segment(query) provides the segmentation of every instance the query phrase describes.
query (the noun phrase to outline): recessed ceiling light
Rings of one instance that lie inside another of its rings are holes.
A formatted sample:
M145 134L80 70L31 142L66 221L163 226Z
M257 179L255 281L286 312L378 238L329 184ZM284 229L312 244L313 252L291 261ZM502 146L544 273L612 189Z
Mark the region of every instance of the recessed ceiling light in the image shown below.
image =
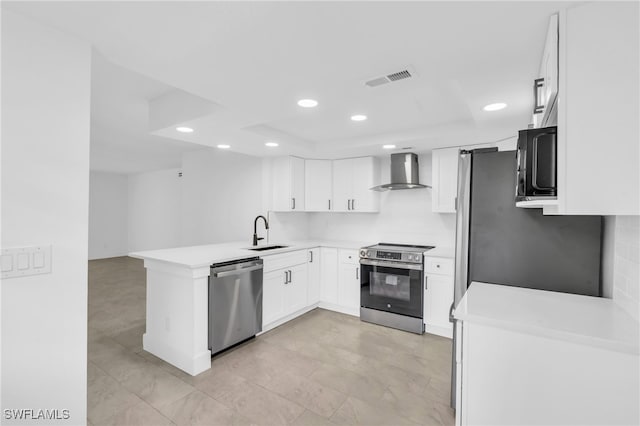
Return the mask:
M219 144L218 143L217 148L223 149L227 149L230 148L230 145L226 144Z
M176 129L178 132L187 133L191 133L195 130L189 127L176 127Z
M297 104L300 106L306 108L310 108L315 107L319 104L318 103L316 100L312 99L302 99L297 102Z
M491 104L485 105L483 109L486 111L497 111L505 108L508 105L505 103L495 103Z
M390 144L385 144L387 145L383 145L383 149L392 149L396 148L396 145Z
M365 115L359 114L355 114L357 115L352 115L351 118L352 121L362 121L367 120L367 116Z
M270 147L275 147L279 146L279 144L275 142L267 142L266 141L265 146Z

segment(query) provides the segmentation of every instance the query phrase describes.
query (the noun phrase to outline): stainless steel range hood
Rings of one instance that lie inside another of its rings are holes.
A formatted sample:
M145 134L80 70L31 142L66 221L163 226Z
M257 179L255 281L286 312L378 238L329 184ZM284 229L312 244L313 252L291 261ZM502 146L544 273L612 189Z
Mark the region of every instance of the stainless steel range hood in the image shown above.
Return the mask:
M408 189L412 189L431 188L431 186L419 184L419 173L418 158L416 154L412 153L397 153L395 154L391 154L391 183L377 186L369 189L377 191Z

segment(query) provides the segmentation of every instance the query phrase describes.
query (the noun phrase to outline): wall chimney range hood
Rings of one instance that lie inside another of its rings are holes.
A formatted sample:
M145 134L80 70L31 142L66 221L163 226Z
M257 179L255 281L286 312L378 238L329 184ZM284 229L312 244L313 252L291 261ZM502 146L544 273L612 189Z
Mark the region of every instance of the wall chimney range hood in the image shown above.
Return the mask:
M381 191L407 189L412 189L431 188L431 186L425 185L419 183L419 173L418 158L415 153L398 153L394 154L391 154L391 183L377 186L369 189L376 191Z

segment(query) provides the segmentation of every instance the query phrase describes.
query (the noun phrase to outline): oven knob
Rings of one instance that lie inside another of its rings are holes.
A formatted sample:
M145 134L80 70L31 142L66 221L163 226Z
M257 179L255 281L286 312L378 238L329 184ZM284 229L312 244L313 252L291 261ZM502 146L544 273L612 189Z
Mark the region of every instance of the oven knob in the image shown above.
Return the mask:
M367 252L365 250L361 250L360 253L360 257L365 257L367 256Z

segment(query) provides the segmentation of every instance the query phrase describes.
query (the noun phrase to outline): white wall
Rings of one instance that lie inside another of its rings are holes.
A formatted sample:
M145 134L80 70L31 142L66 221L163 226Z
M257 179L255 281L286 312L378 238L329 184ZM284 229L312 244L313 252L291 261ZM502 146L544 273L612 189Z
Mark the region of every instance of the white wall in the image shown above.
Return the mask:
M455 247L455 214L431 213L431 189L425 189L388 191L381 193L380 213L309 213L308 233L310 238L359 241L372 243L385 242L423 244L447 247ZM431 184L431 154L419 155L419 166L420 184ZM384 157L380 162L382 183L388 183L390 178L390 157Z
M612 295L614 301L638 321L640 321L640 216L615 216L615 242L613 255L612 288L613 288Z
M182 205L182 198L181 179L178 175L180 169L169 169L157 171L128 175L128 199L127 203L128 217L128 251L136 251L176 247L181 246L181 236L180 221Z
M2 295L1 368L2 408L69 409L71 418L54 423L79 425L86 423L87 348L87 260L89 185L90 91L90 46L57 31L3 10L2 19L2 247L36 244L52 244L52 272L48 274L2 280L0 288ZM52 424L51 419L33 423ZM3 412L3 424L16 423L6 420Z
M128 252L127 218L128 212L128 182L127 175L101 172L91 172L90 176L89 209L89 259L99 259L120 256L125 256Z
M182 184L183 198L181 208L181 245L206 244L245 240L249 246L252 238L254 218L261 214L266 216L267 212L263 207L262 168L263 161L259 158L217 149L204 149L183 154L182 171L183 171Z

